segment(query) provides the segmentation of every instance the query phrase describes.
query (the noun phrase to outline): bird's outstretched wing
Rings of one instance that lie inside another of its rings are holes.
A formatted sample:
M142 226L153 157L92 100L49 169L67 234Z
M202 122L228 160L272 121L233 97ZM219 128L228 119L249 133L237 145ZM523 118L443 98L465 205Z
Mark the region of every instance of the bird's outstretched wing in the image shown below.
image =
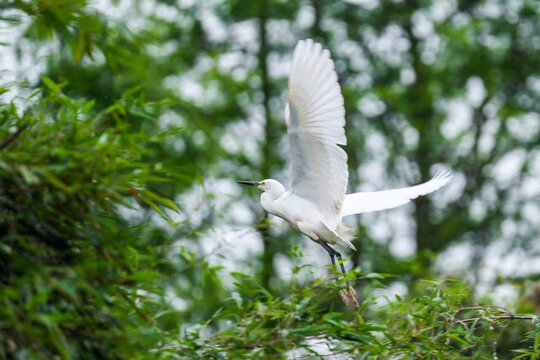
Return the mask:
M346 140L344 128L345 122L344 102L330 53L319 44L309 39L297 42L294 52L292 66L288 84L288 103L285 111L285 115L291 147L292 165L292 190L299 196L315 203L326 217L330 218L339 216L345 196L348 179L347 156L344 150L337 145L346 145Z
M451 180L452 176L450 172L441 172L436 175L430 180L424 183L414 186L405 188L388 190L373 192L361 192L346 195L342 210L341 215L345 216L394 208L408 203L419 196L428 194L437 190L445 185Z

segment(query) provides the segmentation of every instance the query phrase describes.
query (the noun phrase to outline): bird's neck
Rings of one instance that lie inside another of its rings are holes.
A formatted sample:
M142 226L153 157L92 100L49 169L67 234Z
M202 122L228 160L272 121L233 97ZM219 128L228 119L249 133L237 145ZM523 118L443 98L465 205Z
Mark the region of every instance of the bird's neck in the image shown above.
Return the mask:
M266 191L261 194L261 197L264 196L269 200L273 201L274 200L275 200L282 196L285 192L285 190L283 189L273 189L270 191Z
M273 189L270 191L266 191L261 194L261 204L266 211L272 212L272 203L280 197L285 193L285 189Z

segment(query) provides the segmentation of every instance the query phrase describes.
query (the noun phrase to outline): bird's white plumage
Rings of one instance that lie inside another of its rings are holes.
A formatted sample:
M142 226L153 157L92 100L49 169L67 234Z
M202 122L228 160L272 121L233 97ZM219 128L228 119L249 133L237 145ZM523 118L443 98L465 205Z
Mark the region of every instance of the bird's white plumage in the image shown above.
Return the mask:
M388 209L400 206L408 203L419 196L428 194L437 190L445 185L453 178L449 172L437 173L431 180L415 186L404 188L380 191L372 192L361 192L346 195L342 209L341 215L345 216Z
M327 220L332 222L339 217L343 201L345 197L348 179L347 156L344 150L337 145L346 145L346 140L344 128L345 122L344 102L330 53L319 44L309 40L299 41L294 51L288 91L288 102L285 115L291 147L292 165L292 190L295 194L316 204Z

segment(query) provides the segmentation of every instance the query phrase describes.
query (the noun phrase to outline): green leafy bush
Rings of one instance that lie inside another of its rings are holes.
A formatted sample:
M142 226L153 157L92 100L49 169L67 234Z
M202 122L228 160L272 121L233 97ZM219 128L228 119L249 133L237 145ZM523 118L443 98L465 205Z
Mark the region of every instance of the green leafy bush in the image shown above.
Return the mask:
M335 284L331 279L320 279L300 285L293 279L285 297L274 294L263 288L251 276L235 273L235 290L229 300L209 319L175 343L160 349L180 355L182 359L277 358L323 358L329 355L343 355L356 359L462 359L466 358L483 359L497 358L499 342L514 322L524 321L529 332L522 334L522 349L514 349L517 354L513 359L529 358L534 359L540 358L540 324L538 316L527 314L517 315L497 306L476 304L470 288L455 280L420 282L415 295L405 298L396 295L393 299L386 298L382 305L372 290L385 286L380 282L391 277L354 270ZM360 308L348 311L339 301L338 290L347 288L351 282L363 288ZM296 268L296 275L306 268Z
M150 313L155 307L150 293L160 294L163 275L168 266L165 257L143 237L146 225L131 226L121 216L121 208L148 206L166 217L162 209L167 207L176 210L176 205L151 190L152 186L181 180L146 161L153 156L150 148L154 142L162 141L167 134L152 136L130 125L136 117L154 117L160 105L146 102L136 93L128 93L113 105L100 113L92 112L93 101L75 100L62 94L61 86L44 77L47 90L37 91L20 108L12 104L1 104L0 151L0 354L2 358L29 358L52 359L55 355L64 358L124 358L141 350L154 329Z

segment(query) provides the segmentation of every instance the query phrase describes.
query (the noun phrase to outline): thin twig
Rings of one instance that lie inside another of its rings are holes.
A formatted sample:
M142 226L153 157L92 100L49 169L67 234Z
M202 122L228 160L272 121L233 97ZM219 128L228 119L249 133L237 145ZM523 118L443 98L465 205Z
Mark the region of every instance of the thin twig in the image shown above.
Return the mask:
M513 314L508 310L503 307L495 305L477 305L475 306L471 306L459 308L455 309L454 314L454 316L461 312L469 310L484 310L491 309L507 314Z
M492 305L474 305L476 306L471 306L455 309L452 319L457 322L465 325L465 324L481 320L493 321L502 320L538 320L538 317L533 315L528 316L526 315L517 315L506 309L500 306ZM489 310L489 309L497 311L504 315L495 315L480 317L475 317L463 319L456 319L456 316L461 312L469 310L473 310L477 311L484 310Z
M174 345L164 346L159 349L162 350L179 350L186 349L190 349L193 347L185 345L177 344L178 345Z
M12 134L0 143L0 151L4 150L6 148L29 126L27 125L23 125L14 133Z
M492 316L484 317L480 317L464 319L459 320L459 322L464 323L468 323L481 320L495 321L500 320L535 320L539 319L535 316L524 316L511 314L509 315Z
M120 289L119 293L131 306L135 311L139 318L149 323L153 324L154 320L151 318L141 310L131 298L125 290L121 289Z
M3 208L4 207L0 208L0 215L2 218L4 222L8 227L9 233L12 234L16 234L16 225L15 223L4 210Z

